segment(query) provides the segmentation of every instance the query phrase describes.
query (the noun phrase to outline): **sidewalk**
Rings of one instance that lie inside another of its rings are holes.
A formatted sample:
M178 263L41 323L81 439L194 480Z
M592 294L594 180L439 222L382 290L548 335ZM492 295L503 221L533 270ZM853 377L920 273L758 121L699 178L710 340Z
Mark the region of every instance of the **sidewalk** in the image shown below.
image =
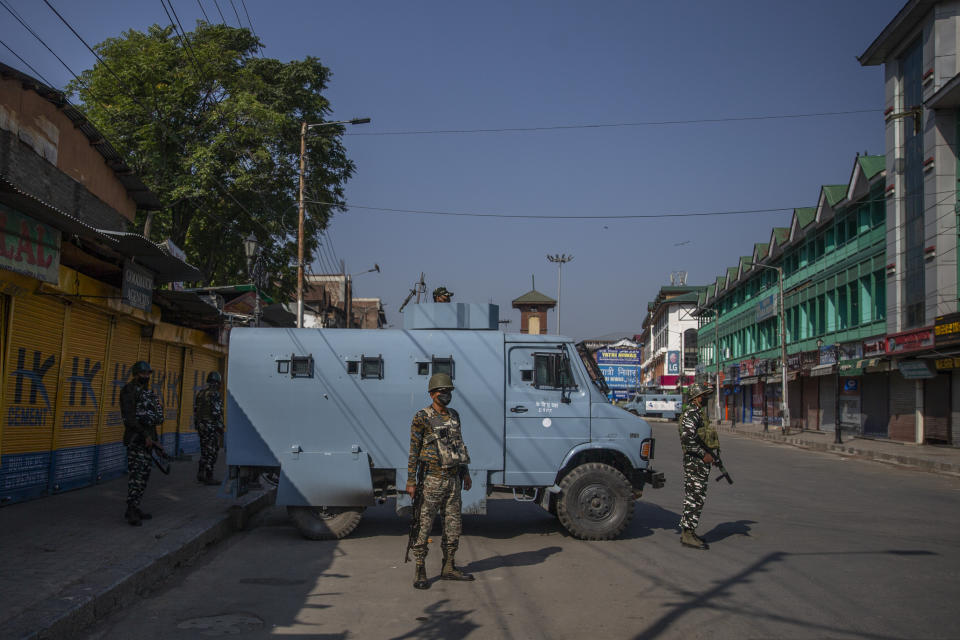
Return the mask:
M177 568L244 525L256 511L272 502L274 491L256 490L238 500L218 496L220 487L200 485L195 481L196 461L174 461L168 477L153 467L141 508L154 516L140 527L129 526L124 519L127 478L123 476L98 485L0 508L0 548L4 553L0 565L0 638L67 638L136 598L136 594L164 579ZM221 461L217 477L224 477L224 468Z
M882 462L949 475L960 475L960 448L947 446L920 445L879 439L863 438L847 432L842 433L843 444L834 444L835 432L809 431L791 432L785 436L781 433L779 426L770 426L768 431L764 433L762 424L750 423L739 423L734 426L728 421L722 421L716 425L720 433L731 434L785 444L807 449Z

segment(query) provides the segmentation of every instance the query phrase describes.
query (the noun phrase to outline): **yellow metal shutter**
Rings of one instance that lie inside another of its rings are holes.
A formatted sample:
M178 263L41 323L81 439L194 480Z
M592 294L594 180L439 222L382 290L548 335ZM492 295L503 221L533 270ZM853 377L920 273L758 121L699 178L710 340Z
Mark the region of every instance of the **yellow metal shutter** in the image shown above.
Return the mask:
M7 314L8 304L6 295L0 293L0 380L6 379L6 372L4 359L7 352ZM3 435L3 427L4 421L0 419L0 469L2 469ZM5 396L4 389L4 385L0 385L0 411L5 412L6 405L4 401Z
M130 369L139 357L139 348L141 340L141 329L139 324L127 319L118 319L110 332L109 355L105 374L109 382L103 396L98 450L97 479L101 481L123 474L126 469L126 449L122 443L124 428L120 407L120 392L125 384L131 380Z
M150 384L151 388L159 398L164 407L166 413L166 405L164 401L167 377L166 372L166 362L167 344L151 340L149 347L149 355L148 360L153 371ZM156 429L160 438L161 444L168 453L173 451L173 435L169 440L163 436L163 425L158 425Z
M97 434L106 375L104 369L110 323L109 316L73 304L66 315L63 373L60 385L60 397L57 406L54 435L54 492L91 484L95 478Z
M12 300L5 368L3 427L4 448L3 463L0 467L0 500L14 501L46 493L49 483L50 459L59 380L64 318L64 303L54 297L38 296L22 296Z
M165 411L165 419L161 437L166 447L168 442L170 450L178 450L177 437L181 407L181 392L183 372L183 348L175 345L167 345L164 392L162 399Z

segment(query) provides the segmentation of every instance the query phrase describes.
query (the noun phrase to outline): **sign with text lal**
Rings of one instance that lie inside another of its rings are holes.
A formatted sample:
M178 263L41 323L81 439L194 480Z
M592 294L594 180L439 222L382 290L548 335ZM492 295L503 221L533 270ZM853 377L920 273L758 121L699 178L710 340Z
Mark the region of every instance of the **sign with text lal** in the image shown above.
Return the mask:
M625 390L634 389L639 386L640 356L640 351L636 349L601 349L596 352L598 366L604 377L608 387L612 390Z

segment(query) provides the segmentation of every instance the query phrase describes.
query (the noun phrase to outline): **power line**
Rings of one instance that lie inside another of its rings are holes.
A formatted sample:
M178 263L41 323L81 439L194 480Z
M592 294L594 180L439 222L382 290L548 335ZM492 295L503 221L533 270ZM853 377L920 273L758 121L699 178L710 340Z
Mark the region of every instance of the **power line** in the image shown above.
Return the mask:
M879 109L860 109L856 110L791 114L781 114L719 118L708 118L681 120L642 121L615 123L590 123L586 124L525 127L483 128L469 129L424 130L343 133L347 136L425 135L440 134L504 133L588 129L638 127L672 125L702 124L806 118L848 115L868 113L881 113Z
M210 21L208 15L207 15L205 10L202 5L201 0L197 0L197 3L203 15L205 20L209 23Z
M238 21L238 25L240 28L244 28L238 12L237 11L236 7L233 0L229 0L231 7L234 11L236 17Z
M221 18L222 23L226 26L227 26L226 21L217 1L218 0L213 0L213 2Z

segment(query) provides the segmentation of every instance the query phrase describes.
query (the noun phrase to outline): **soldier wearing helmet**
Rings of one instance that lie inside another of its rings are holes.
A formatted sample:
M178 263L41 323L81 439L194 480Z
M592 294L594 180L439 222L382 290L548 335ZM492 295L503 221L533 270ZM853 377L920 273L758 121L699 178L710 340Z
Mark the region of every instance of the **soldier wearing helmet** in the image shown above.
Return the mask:
M435 303L449 303L454 294L448 290L447 290L445 286L442 286L435 289L432 294Z
M132 380L123 387L120 394L121 413L125 428L123 442L127 449L128 480L127 508L124 517L131 526L142 526L142 520L151 519L151 515L140 510L139 506L149 478L151 467L150 450L158 444L157 426L163 423L164 415L163 408L157 394L150 389L151 368L148 362L138 361L131 368Z
M412 422L406 491L414 500L414 508L410 547L413 551L416 563L414 588L427 589L430 585L426 577L425 565L428 537L438 510L442 513L443 525L442 547L443 557L442 580L472 581L474 577L456 568L454 557L457 550L462 526L461 513L461 489L470 490L472 483L467 466L470 460L462 435L458 412L449 407L454 389L452 378L447 373L434 373L428 382L428 391L433 404L416 413Z
M200 441L201 451L201 458L198 465L197 481L203 484L212 485L220 484L213 477L214 468L217 460L219 447L219 437L224 431L223 424L221 386L221 374L216 371L211 371L206 378L207 385L199 390L194 399L194 420Z
M714 390L712 386L696 384L689 388L688 406L681 416L679 422L680 437L683 454L684 484L684 500L680 524L681 532L681 543L685 546L706 550L709 545L695 533L705 500L711 465L715 459L705 448L702 443L706 442L715 449L719 443L715 429L705 424L703 413L703 403Z

